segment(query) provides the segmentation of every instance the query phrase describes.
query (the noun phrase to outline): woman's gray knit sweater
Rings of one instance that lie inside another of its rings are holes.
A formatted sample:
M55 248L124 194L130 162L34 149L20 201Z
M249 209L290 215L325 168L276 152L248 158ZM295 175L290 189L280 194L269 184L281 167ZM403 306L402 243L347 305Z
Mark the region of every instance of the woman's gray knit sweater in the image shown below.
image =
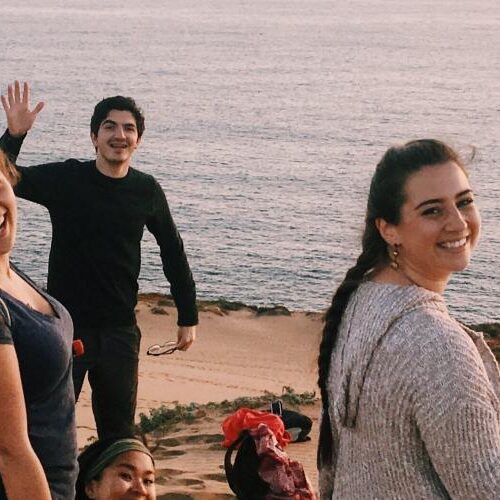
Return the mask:
M333 433L333 466L320 469L320 499L440 499L444 498L477 499L500 499L500 376L498 366L482 335L460 325L449 316L441 296L416 286L405 287L369 282L361 285L351 298L340 325L339 337L333 352L329 380L329 412Z

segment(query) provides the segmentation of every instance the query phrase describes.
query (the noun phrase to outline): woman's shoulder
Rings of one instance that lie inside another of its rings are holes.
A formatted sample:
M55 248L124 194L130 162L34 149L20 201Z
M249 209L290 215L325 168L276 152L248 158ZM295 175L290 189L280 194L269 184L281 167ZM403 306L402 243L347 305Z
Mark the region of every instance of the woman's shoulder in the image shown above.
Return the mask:
M459 323L450 316L443 299L440 295L417 286L407 286L403 287L394 285L367 283L361 287L356 299L363 304L361 311L357 315L363 323L371 325L384 323L386 330L383 341L386 348L391 354L397 353L399 359L406 357L410 360L419 359L420 363L427 364L450 362L454 359L461 363L466 358L473 358L477 360L478 354L473 341L470 336Z
M485 372L483 357L479 351L474 340L466 330L443 309L427 304L422 304L397 319L387 337L388 349L398 353L399 358L408 362L407 369L412 372L417 378L433 376L453 380L484 378Z
M425 302L417 305L398 318L393 327L406 334L405 336L410 335L422 342L428 342L432 344L437 342L441 344L456 343L469 345L473 345L471 338L460 324L450 316L444 302Z
M441 295L416 285L403 285L370 281L366 281L359 286L354 295L357 299L366 303L370 306L375 304L387 311L389 309L399 309L406 310L420 304L432 304L435 308L437 304L441 309L445 308L443 299Z
M362 283L351 297L343 319L349 323L355 322L365 326L371 330L386 331L403 318L415 311L436 311L447 314L444 302L440 295L417 286L404 286L372 282Z

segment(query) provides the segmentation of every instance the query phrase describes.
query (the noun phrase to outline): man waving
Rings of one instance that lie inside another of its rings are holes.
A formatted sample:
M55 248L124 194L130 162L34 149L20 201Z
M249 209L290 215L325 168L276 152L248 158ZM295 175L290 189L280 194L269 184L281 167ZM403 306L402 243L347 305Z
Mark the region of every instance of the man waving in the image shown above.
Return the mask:
M47 290L65 305L72 315L75 329L75 338L83 341L86 353L74 360L73 377L77 399L87 372L92 392L92 404L99 437L129 433L133 425L137 395L140 332L136 323L134 308L137 302L138 281L141 259L140 244L145 227L153 234L159 246L164 272L178 311L178 349L185 350L194 342L198 320L195 287L181 238L174 223L163 190L154 178L131 167L130 162L144 131L144 117L134 100L128 97L117 96L104 99L96 105L90 123L90 136L96 152L96 160L80 161L74 159L29 167L17 167L22 179L16 187L16 194L20 197L45 206L49 212L53 227L48 274ZM30 109L28 84L24 83L23 92L18 81L1 98L7 118L8 129L0 139L0 146L15 162L24 139L43 107L43 102Z

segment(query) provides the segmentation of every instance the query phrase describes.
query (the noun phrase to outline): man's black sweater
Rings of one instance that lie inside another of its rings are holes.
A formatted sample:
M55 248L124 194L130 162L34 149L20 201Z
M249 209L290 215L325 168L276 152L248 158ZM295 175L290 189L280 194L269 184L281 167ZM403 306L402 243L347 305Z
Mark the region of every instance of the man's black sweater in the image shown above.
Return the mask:
M22 179L15 187L16 195L44 206L48 209L53 227L48 274L48 292L63 303L70 312L76 327L113 327L135 324L134 308L137 302L138 282L141 260L140 245L145 225L155 237L160 249L164 272L170 284L170 289L178 310L178 325L189 326L198 324L195 286L180 236L173 221L163 190L153 177L130 168L125 177L116 179L100 174L94 161L82 162L72 158L64 162L51 163L30 167L17 167ZM12 160L16 160L24 138L13 138L7 131L0 139L0 146Z

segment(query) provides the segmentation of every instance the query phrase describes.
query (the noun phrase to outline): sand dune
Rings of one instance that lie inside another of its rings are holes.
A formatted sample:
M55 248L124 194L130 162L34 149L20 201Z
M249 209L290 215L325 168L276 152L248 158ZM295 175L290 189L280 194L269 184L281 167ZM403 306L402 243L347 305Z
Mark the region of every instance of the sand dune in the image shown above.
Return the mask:
M257 315L254 310L247 308L225 314L216 305L205 307L201 313L197 339L190 350L160 357L151 357L144 354L148 345L176 338L176 310L165 304L158 295L142 297L137 308L137 315L142 334L142 350L139 371L138 415L160 406L194 402L201 403L214 402L246 396L260 396L266 390L280 395L283 386L290 386L297 392L316 391L316 377L315 366L321 326L320 314L293 313L289 316ZM223 468L224 450L220 445L222 438L220 425L225 415L215 410L191 424L179 424L165 435L158 433L149 436L159 472L157 486L158 498L172 500L233 498L226 482ZM301 407L314 420L311 442L291 444L287 450L290 456L302 462L312 484L316 482L315 457L318 405ZM77 406L78 445L84 446L89 438L96 435L89 397L89 389L86 382Z

